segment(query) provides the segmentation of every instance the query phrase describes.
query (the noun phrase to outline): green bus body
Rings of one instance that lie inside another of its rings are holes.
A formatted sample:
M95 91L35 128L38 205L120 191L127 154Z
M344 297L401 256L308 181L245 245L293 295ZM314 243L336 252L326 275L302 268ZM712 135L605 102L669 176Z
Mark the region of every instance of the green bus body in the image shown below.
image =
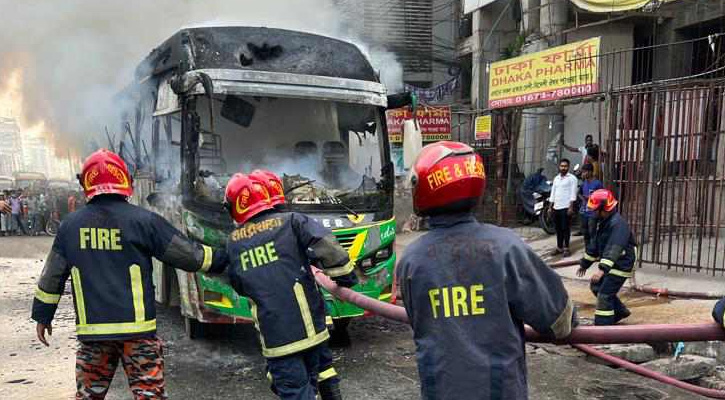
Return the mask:
M339 242L350 253L350 258L358 264L365 259L373 259L372 267L363 272L361 282L352 289L367 296L384 301L393 301L392 285L396 256L393 250L395 238L395 219L351 228L332 230ZM217 276L197 273L202 302L204 306L215 310L222 314L251 320L251 312L247 298L238 295L229 284L226 278ZM333 319L363 316L365 311L357 306L337 300L328 293L324 292L328 313ZM216 229L199 226L191 213L185 212L184 220L196 225L189 231L204 235L196 238L210 245L223 245L226 238L226 234ZM387 248L387 258L375 259L376 253Z

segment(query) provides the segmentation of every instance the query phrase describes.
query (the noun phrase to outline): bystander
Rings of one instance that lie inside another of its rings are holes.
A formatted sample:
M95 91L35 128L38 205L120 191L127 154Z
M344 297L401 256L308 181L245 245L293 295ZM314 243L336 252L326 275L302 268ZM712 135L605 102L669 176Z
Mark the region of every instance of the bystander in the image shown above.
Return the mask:
M0 236L10 235L10 227L11 217L10 213L11 209L7 197L6 192L0 192Z
M557 236L557 247L553 252L554 255L562 254L567 258L570 254L569 246L571 234L571 218L574 214L574 204L577 198L578 180L575 176L569 173L570 163L569 159L562 159L559 164L559 172L561 173L554 178L550 197L550 201L552 208L547 212L553 212L554 216L554 220Z
M27 235L28 233L27 229L24 222L23 213L23 199L19 190L15 190L12 194L9 201L10 202L11 212L12 225L11 230L13 234L20 234Z

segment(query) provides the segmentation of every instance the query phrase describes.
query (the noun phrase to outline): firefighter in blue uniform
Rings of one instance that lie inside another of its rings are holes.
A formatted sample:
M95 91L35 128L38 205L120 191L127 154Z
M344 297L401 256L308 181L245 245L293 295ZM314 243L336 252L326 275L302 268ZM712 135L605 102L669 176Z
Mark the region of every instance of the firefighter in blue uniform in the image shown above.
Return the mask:
M714 320L720 325L725 328L725 298L718 301L713 308L712 315Z
M340 378L333 364L333 356L332 352L328 346L322 346L320 353L320 357L318 383L318 391L320 396L320 400L342 400L342 395L339 386ZM269 195L271 205L278 211L284 211L285 195L281 179L275 174L270 171L264 170L255 170L249 176L252 180L256 180L262 182L267 190ZM326 315L326 324L329 326L332 322L330 317ZM277 394L276 390L272 384L272 390ZM267 375L271 379L271 373Z
M587 269L595 262L599 261L599 269L591 278L591 290L597 297L597 307L595 311L595 325L613 325L632 314L618 297L617 294L627 279L632 276L637 257L637 249L634 237L627 222L616 209L618 202L612 193L606 189L598 189L590 195L587 205L588 209L594 212L597 223L596 233L587 246L585 254L581 261L577 276L582 277L586 274Z
M249 298L255 324L260 333L261 345L276 393L281 399L312 400L316 398L321 356L329 336L325 322L325 309L324 300L316 284L310 265L314 262L321 266L323 271L340 285L350 287L357 283L353 262L349 260L348 254L337 242L331 232L313 220L301 214L282 212L274 209L264 183L243 174L235 174L228 183L225 194L225 205L238 226L230 235L226 249L230 261L229 274L232 287L241 295Z
M472 211L484 191L486 178L482 159L470 146L455 142L439 142L424 147L414 164L412 181L414 208L417 214L430 217L430 231L408 247L398 266L397 277L406 310L413 328L423 400L457 400L510 399L525 400L527 396L524 325L528 324L542 334L560 338L568 336L575 320L573 307L559 276L510 230L476 222Z
M166 399L161 342L156 335L155 303L151 256L167 264L190 272L201 271L222 272L227 263L226 254L189 240L158 215L128 203L127 198L133 194L132 181L125 163L118 155L107 150L98 150L85 161L79 180L89 201L86 207L69 215L61 225L38 283L32 309L32 319L36 321L38 339L47 346L46 332L52 334L52 321L67 280L71 276L76 318L76 332L80 342L76 362L77 399L104 399L119 361L123 364L134 399Z

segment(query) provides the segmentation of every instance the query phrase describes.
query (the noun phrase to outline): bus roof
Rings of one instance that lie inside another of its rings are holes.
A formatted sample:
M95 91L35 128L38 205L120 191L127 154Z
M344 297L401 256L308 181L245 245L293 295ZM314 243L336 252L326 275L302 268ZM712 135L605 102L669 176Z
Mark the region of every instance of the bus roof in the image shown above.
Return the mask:
M13 176L15 180L43 180L43 181L47 180L46 176L42 173L36 172L28 172L20 171L22 172L17 172L13 173Z
M150 76L161 74L179 67L181 73L197 69L230 69L290 73L361 80L379 82L378 78L369 61L358 47L351 43L329 37L303 32L260 27L225 26L221 27L208 27L186 28L179 31L151 52L136 70L137 79L141 81Z

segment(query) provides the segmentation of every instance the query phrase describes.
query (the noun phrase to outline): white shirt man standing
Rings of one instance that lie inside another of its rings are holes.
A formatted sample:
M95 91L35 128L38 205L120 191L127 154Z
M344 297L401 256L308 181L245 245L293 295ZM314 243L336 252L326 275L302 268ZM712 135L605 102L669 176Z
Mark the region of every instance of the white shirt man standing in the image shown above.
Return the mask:
M559 172L561 173L554 178L550 198L552 205L554 216L554 220L557 236L557 247L553 254L557 255L562 253L566 257L570 255L569 246L571 234L571 216L574 215L574 204L577 198L578 180L574 175L569 174L570 162L568 159L562 159L559 164Z

